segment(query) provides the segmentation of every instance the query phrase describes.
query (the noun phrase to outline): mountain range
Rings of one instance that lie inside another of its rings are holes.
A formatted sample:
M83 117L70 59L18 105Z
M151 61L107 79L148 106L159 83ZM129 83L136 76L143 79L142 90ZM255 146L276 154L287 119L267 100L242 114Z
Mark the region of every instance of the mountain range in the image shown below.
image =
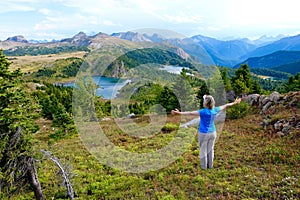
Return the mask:
M167 37L158 33L149 34L129 31L125 32L114 33L110 35L101 32L95 35L89 36L82 31L72 37L56 41L47 42L43 41L41 42L37 41L27 40L21 35L10 37L4 41L0 41L0 48L8 52L13 52L15 48L32 47L37 47L41 46L45 47L66 46L76 46L100 49L109 46L120 46L125 49L147 47L160 45L171 49L183 58L187 59L189 57L199 60L202 64L223 66L236 68L241 64L246 63L252 68L270 68L295 74L300 71L299 67L300 61L300 35L284 37L282 34L277 37L268 37L264 36L255 40L251 40L246 38L227 40L221 40L201 35L197 35L185 38Z

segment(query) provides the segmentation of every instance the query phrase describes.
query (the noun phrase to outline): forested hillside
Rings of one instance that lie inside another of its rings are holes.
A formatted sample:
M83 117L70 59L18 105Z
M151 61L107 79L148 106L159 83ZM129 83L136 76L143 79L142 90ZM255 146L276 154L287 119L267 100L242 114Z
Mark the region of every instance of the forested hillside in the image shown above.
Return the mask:
M299 71L299 67L295 65L294 66L290 66L289 69L286 69L287 65L298 62L300 59L300 51L278 51L264 56L258 57L251 57L241 63L242 64L246 63L252 68L267 68L276 69L276 70L295 74ZM239 64L235 66L235 68L239 67L240 64Z
M126 74L126 72L133 68L137 67L141 65L150 63L154 63L162 65L169 65L180 66L192 69L193 68L192 64L186 61L178 55L170 51L167 51L156 48L146 48L142 49L139 49L131 51L120 56L114 61L109 65L104 73L104 75L112 77L121 77Z
M297 62L294 62L282 65L275 67L271 68L274 70L290 73L295 75L296 74L300 72L300 61L295 61Z

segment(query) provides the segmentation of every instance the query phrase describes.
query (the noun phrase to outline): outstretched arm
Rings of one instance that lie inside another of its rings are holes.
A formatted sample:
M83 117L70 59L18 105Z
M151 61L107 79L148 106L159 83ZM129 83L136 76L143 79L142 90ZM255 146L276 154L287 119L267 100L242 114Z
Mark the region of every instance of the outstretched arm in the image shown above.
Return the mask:
M240 103L241 102L241 98L239 98L234 101L235 102L225 104L225 105L220 106L220 110L222 110L226 109L226 108Z
M188 115L198 115L199 117L199 112L197 111L193 111L181 112L177 109L173 110L170 112L173 114Z

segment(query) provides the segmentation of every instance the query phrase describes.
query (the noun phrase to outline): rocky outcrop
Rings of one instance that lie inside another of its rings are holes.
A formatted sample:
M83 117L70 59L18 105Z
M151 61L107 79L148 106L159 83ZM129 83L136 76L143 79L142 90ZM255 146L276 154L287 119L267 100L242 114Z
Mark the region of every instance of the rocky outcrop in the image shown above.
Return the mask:
M296 128L294 129L300 130L300 116L298 115L296 115L292 117L287 119L281 119L275 122L272 127L275 133L281 136L286 135L288 134L291 129L292 128Z
M185 52L182 48L177 48L175 51L175 53L181 57L182 58L186 60L191 57L190 56L190 55Z
M264 95L254 94L249 95L243 99L247 102L252 106L256 106L260 109L260 113L263 114L267 112L269 108L275 105L282 104L289 104L285 106L293 106L293 104L297 104L297 102L299 102L300 95L300 91L296 92L290 93L283 95L279 94L281 93L275 92L274 92L268 96Z
M251 94L244 98L244 101L248 102L251 105L257 107L260 114L264 116L264 118L261 124L268 132L281 136L288 135L291 131L296 132L300 132L300 91L294 92L282 95L277 92L274 92L268 96L256 94ZM275 113L281 109L287 110L289 115L280 117L277 116L275 119L271 116Z
M112 65L108 67L112 69L106 71L110 72L108 74L104 74L107 76L114 77L114 78L118 78L126 75L126 70L124 64L123 60L122 62L121 60L120 63L113 65Z

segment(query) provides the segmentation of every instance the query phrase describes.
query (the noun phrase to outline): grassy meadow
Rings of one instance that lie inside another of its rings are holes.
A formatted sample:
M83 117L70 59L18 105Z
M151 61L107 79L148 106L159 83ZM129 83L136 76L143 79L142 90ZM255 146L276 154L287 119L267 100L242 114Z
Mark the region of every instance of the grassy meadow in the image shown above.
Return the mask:
M84 146L79 136L74 136L56 141L48 138L50 134L55 131L51 126L51 121L39 120L40 130L35 136L39 142L36 148L49 150L53 151L55 156L71 171L71 180L75 193L75 199L300 199L300 140L299 129L292 130L288 136L281 137L270 134L268 130L260 126L264 116L257 114L250 114L244 118L233 120L226 120L222 129L218 133L218 137L215 147L215 154L214 169L202 170L200 166L197 138L197 129L192 127L179 130L193 135L193 141L182 156L166 167L158 170L139 174L126 172L101 164ZM122 133L112 120L100 122L100 125L110 140L116 145L132 152L147 152L159 149L168 144L176 134L176 126L168 126L174 128L164 129L152 137L138 139ZM38 173L46 199L67 199L61 176L58 172L58 168L48 158L41 156L38 163ZM9 199L33 199L35 195L25 188L23 193L12 197ZM293 112L278 109L274 115L274 119L279 115L292 116L298 113L297 109ZM178 124L179 116L168 116L166 124ZM145 118L134 122L145 124L149 123L149 119Z
M7 57L10 62L11 62L10 69L12 71L16 70L16 69L20 68L23 73L32 73L37 71L40 69L48 66L49 67L58 59L64 59L74 57L83 58L83 56L87 53L83 51L77 51L75 52L61 53L57 54L43 55L39 55L33 56L29 55L21 56L9 56Z

